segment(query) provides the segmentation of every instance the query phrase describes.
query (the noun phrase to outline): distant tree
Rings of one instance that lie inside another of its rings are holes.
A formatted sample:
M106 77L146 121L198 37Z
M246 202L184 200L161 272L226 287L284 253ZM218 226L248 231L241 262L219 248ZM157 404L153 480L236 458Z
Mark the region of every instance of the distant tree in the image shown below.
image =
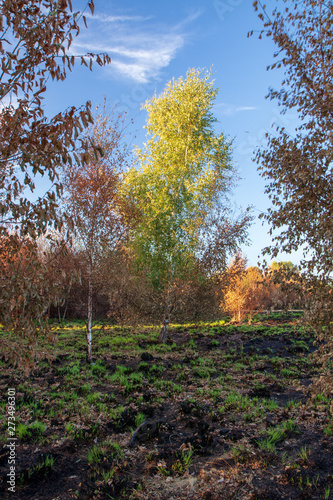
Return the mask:
M281 270L282 271L293 270L298 273L298 269L296 265L295 265L290 261L283 261L277 262L279 261L273 261L270 266L270 269L273 271L277 271Z
M77 110L72 107L50 119L46 116L43 101L49 81L64 81L68 71L72 71L77 57L68 53L74 37L80 33L79 23L86 20L80 11L73 13L70 0L2 0L0 7L0 59L1 63L0 84L0 231L2 245L8 245L8 251L2 254L5 261L0 271L0 321L6 329L29 339L31 346L46 325L42 315L52 300L52 287L45 295L43 286L35 287L36 281L31 278L38 275L39 282L44 275L45 268L41 271L41 263L38 257L37 237L52 228L58 230L62 228L63 218L58 211L58 199L62 192L62 185L59 179L59 167L65 162L82 164L87 161L89 154L87 141L81 144L81 155L75 155L77 137L92 120L89 103ZM47 177L51 186L45 195L32 202L26 191L34 192L37 175ZM100 66L111 61L107 55L87 54L79 57L81 64L92 66L94 59ZM14 315L9 315L8 308L2 306L9 300L18 300ZM25 256L29 250L30 254L25 260L25 267L18 268L18 262L23 252ZM88 5L93 14L94 4L90 1ZM18 312L22 312L22 318L18 320Z
M214 88L210 73L202 70L190 69L185 79L181 78L170 81L160 96L155 96L145 102L144 109L148 111L147 130L150 136L143 150L137 149L138 169L132 168L125 177L125 189L127 196L138 201L139 219L135 227L131 232L131 245L139 272L147 275L154 289L159 291L164 310L164 323L160 337L160 342L166 342L168 337L168 326L178 292L178 283L193 274L200 252L202 253L202 230L208 216L225 195L235 174L231 158L231 141L227 140L223 134L216 134L213 126L217 120L212 113L212 107L218 91Z
M228 267L219 277L218 283L222 297L220 303L220 308L224 311L232 315L233 321L241 322L247 315L250 321L253 313L266 310L268 315L270 310L277 309L289 309L296 305L303 305L303 293L296 293L291 284L292 279L297 279L299 275L297 267L290 262L278 262L274 261L269 267L263 270L255 266L246 268L246 258L240 254L236 254ZM295 271L291 274L291 269Z
M220 303L220 307L222 311L231 314L234 320L240 322L244 318L245 301L242 293L235 292L246 271L247 259L241 253L237 253L232 259L225 271L220 273L219 280L219 284L222 294L222 299Z
M224 298L221 304L222 309L232 315L232 321L241 322L247 316L251 322L251 317L254 312L258 312L263 309L264 301L266 293L266 289L264 285L264 279L260 269L254 266L246 269L246 259L240 255L236 255L232 261L223 278L225 285L225 291Z
M214 208L208 213L200 230L200 240L202 244L199 254L199 260L206 274L210 276L218 279L220 274L224 272L228 265L229 256L238 254L241 246L249 244L248 235L248 229L253 219L250 206L245 212L241 212L237 215L233 214L228 204L228 199L226 198L219 201Z
M65 167L64 183L67 191L66 202L66 208L74 224L74 235L77 246L86 260L87 265L83 267L87 273L86 279L88 283L87 310L87 361L91 363L92 355L92 324L94 287L102 285L107 275L107 269L103 267L103 262L107 261L106 256L111 252L115 253L120 250L120 245L126 234L126 228L124 214L124 206L119 196L120 175L127 165L126 160L127 151L122 141L124 118L108 113L104 103L102 113L96 117L95 124L86 131L86 137L91 143L99 146L103 151L103 157L88 161L82 166L75 164L70 164Z
M304 293L299 287L297 291L294 288L295 283L299 283L300 274L297 266L290 261L282 261L280 262L274 261L264 270L264 285L266 292L264 302L265 309L268 311L274 309L290 309L296 307L300 308L304 306Z

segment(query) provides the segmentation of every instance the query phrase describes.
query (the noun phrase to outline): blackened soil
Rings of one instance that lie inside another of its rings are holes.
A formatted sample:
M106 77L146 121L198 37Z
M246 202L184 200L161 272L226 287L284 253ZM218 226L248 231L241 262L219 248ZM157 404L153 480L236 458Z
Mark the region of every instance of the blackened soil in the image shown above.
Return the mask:
M9 451L4 440L0 456L0 497L37 500L98 499L257 499L312 499L331 498L333 490L333 453L331 400L321 396L313 397L310 392L311 384L319 371L311 356L315 349L311 332L300 331L292 317L282 321L262 323L255 327L213 326L172 329L172 343L163 351L150 337L139 341L132 351L118 349L116 355L105 348L91 368L83 360L64 353L47 366L42 364L26 380L9 365L4 365L1 379L3 419L3 431L7 433L6 396L8 387L16 387L15 494L8 491Z

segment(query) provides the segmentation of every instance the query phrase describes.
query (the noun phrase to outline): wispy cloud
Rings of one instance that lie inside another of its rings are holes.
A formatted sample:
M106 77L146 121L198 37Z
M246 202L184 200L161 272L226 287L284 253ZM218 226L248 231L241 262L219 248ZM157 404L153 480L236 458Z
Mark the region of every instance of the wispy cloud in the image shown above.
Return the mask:
M249 111L256 110L257 108L253 106L241 106L236 108L236 112L241 111Z
M153 18L153 16L149 16L145 17L141 16L119 15L108 15L103 13L101 14L96 14L92 15L89 13L85 13L86 18L105 23L113 23L136 22L142 22L147 21Z
M220 102L215 105L215 107L219 114L226 115L233 115L239 112L248 111L252 111L258 109L254 106L236 106L232 104L228 103Z
M107 69L112 75L132 80L139 83L146 83L159 77L162 70L167 67L176 56L178 51L186 44L187 35L185 27L196 20L201 14L197 11L181 21L176 25L170 26L159 23L151 16L146 17L135 15L110 15L106 13L97 13L93 16L89 15L89 30L81 32L80 36L73 44L71 48L74 54L83 54L87 52L107 52L111 57L111 64Z
M137 34L139 35L127 37L127 40L118 40L118 44L112 45L112 40L108 43L98 43L92 42L76 44L75 48L77 53L92 52L107 52L111 57L112 62L108 69L112 72L116 71L118 74L126 77L141 83L145 83L157 77L162 69L168 66L178 50L184 45L184 39L182 35L175 34L171 36L167 34L158 36L147 34Z

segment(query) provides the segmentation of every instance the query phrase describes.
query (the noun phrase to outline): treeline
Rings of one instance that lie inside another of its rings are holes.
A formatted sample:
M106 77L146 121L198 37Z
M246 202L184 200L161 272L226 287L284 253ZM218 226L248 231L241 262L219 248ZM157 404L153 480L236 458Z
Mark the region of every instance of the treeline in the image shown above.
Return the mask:
M29 322L28 317L38 318L43 315L60 322L66 319L87 319L87 312L89 292L89 264L86 253L72 245L55 244L55 240L43 238L38 239L36 246L29 238L10 259L10 252L13 246L10 239L0 242L0 259L2 270L2 290L6 290L6 284L20 281L22 285L19 295L8 296L8 312L13 323L23 329ZM230 316L233 321L239 322L257 312L265 310L303 308L305 298L290 287L291 278L289 273L294 273L295 283L299 277L298 269L289 262L273 264L265 270L261 270L257 267L246 267L246 260L241 254L237 254L225 269L210 275L205 274L199 263L196 272L174 282L172 292L172 318L176 321L195 321ZM106 320L116 323L151 322L160 322L164 312L163 292L155 289L148 280L136 273L135 260L130 258L125 251L109 251L104 254L95 270L92 302L93 316L96 320ZM281 272L285 274L285 279L281 279Z
M257 267L247 267L245 258L241 255L236 255L225 270L210 276L193 277L185 281L179 280L174 286L174 305L172 317L175 322L206 320L229 316L232 321L240 322L258 312L280 310L303 309L306 301L306 294L292 288L291 284L290 269L294 274L294 285L298 282L300 276L297 267L288 262L274 263L263 271ZM115 264L114 256L104 263L108 271L100 271L101 280L94 292L93 301L93 316L96 320L106 319L115 323L131 323L135 321L159 322L164 312L161 297L142 280L139 282L131 272L131 267L125 256L119 255L119 261ZM88 280L77 281L68 286L68 279L63 291L64 300L55 307L49 307L49 317L61 321L69 318L86 319L86 301L88 294ZM86 275L84 257L72 251L67 254L67 269L82 270L82 276ZM281 271L286 277L281 277Z

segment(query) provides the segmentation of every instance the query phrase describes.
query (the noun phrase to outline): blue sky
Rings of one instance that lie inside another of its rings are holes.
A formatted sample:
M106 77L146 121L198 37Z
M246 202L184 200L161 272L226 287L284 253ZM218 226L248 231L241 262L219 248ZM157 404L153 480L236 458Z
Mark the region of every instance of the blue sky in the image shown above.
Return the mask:
M46 107L48 113L55 113L71 105L78 106L90 99L94 106L102 103L105 95L110 105L117 104L120 109L125 110L135 123L128 129L133 135L127 139L140 146L145 139L144 125L146 117L145 112L141 110L141 104L155 92L160 93L167 82L174 77L185 76L188 69L193 67L212 69L216 85L220 90L214 110L215 115L219 121L215 128L234 139L234 160L241 178L233 193L232 202L243 208L253 204L256 219L250 230L251 246L243 248L250 265L256 265L261 249L270 243L269 228L256 218L262 210L266 211L271 204L264 192L265 184L256 171L256 166L252 160L254 148L263 143L265 134L274 123L284 124L288 129L294 122L294 115L280 115L277 102L264 99L269 87L281 88L282 72L265 70L272 61L276 48L270 39L263 37L260 41L256 35L248 38L247 33L251 30L261 30L262 26L252 6L252 0L218 0L214 1L190 0L159 2L148 0L141 1L127 0L116 2L105 0L95 0L95 13L92 17L87 10L88 31L84 28L75 40L71 49L74 54L83 54L87 52L108 52L112 61L108 67L100 68L95 66L93 73L80 65L70 74L65 82L53 84L49 88ZM281 254L278 260L291 260L297 264L302 254L297 253L289 256ZM73 2L74 10L81 10L85 7L86 1L78 0Z

